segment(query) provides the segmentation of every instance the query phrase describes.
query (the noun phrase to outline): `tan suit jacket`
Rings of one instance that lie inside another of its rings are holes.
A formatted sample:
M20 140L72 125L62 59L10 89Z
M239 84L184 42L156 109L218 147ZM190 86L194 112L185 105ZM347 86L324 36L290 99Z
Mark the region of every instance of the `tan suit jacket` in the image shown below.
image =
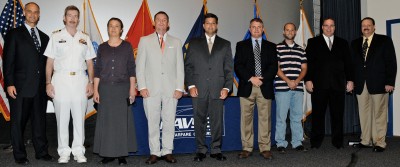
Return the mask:
M136 61L136 70L138 86L138 90L143 90L141 89L147 88L150 96L159 96L172 97L176 89L184 90L184 67L182 51L182 45L180 40L168 34L167 34L165 42L164 52L162 53L156 32L147 36L141 38L139 44L138 49L138 53Z

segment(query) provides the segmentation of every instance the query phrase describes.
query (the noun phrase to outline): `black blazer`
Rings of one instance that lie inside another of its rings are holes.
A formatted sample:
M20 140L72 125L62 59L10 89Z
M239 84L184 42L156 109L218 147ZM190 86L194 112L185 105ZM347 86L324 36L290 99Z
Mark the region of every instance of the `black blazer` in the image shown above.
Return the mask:
M346 81L353 81L354 76L352 66L350 51L349 46L347 41L334 35L334 38L331 51L328 47L322 35L319 36L315 37L308 40L308 44L306 48L306 52L308 64L308 68L307 73L304 80L313 82L314 89L318 90L325 89L332 89L336 91L346 91Z
M237 96L244 97L249 97L251 93L252 89L252 83L248 80L253 76L255 76L255 63L252 43L251 39L238 42L236 46L236 51L234 60L235 64L234 63L235 72L239 80L239 84L238 89ZM274 93L273 82L275 77L277 73L278 66L277 59L277 55L276 44L273 43L266 40L262 40L261 47L261 68L263 80L263 83L260 88L265 99L274 99Z
M203 98L205 97L207 91L209 91L211 99L219 99L220 95L220 91L224 88L228 88L232 92L233 80L233 63L231 46L230 42L218 36L215 37L211 54L209 52L207 40L204 34L202 37L194 39L190 41L185 60L185 85L188 86L195 85L198 90L198 97Z
M362 93L365 82L366 82L369 94L379 94L386 93L385 89L385 85L395 86L395 81L397 69L396 57L395 52L394 46L391 38L384 35L374 34L367 55L366 61L364 61L362 50L363 38L361 37L352 41L351 50L353 58L354 65L355 81L355 91L358 95Z
M5 87L11 86L15 86L17 91L18 96L23 97L32 97L36 95L38 91L45 93L45 69L47 57L43 55L49 41L49 37L41 31L39 29L39 36L41 45L40 52L37 51L33 40L30 33L24 25L9 31L5 38L4 49L4 75Z

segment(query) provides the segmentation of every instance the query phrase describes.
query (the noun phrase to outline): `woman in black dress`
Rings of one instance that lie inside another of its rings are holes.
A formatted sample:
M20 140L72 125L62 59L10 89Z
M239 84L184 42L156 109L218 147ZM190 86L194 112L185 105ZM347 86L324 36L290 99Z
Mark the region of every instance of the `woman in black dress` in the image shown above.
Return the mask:
M93 99L98 105L98 110L95 134L93 152L99 154L103 159L98 163L106 164L117 159L120 165L128 164L125 158L129 155L129 152L137 152L136 136L133 119L133 114L131 110L130 105L135 99L136 92L135 87L136 80L135 65L133 50L130 44L120 38L123 31L123 24L121 20L117 18L112 18L108 21L107 28L109 37L108 41L101 44L98 49L95 67L94 92Z

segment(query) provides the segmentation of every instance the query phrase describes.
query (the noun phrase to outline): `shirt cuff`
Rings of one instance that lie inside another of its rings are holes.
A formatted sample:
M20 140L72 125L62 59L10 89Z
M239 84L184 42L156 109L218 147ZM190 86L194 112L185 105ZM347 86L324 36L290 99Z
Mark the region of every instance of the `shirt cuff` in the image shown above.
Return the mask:
M138 90L140 91L144 89L148 89L145 87L140 89Z
M188 85L188 90L189 90L194 87L196 86L194 85L190 85L189 87Z
M176 89L177 91L184 92L182 89Z
M225 89L229 92L231 90L227 88L222 88Z

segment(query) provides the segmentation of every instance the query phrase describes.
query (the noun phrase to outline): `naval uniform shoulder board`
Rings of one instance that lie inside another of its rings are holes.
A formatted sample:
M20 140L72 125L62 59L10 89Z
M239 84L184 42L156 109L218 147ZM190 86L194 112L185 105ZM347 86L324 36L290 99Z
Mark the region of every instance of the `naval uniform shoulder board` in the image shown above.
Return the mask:
M83 31L81 31L82 33L89 36L89 34Z
M51 32L54 34L55 33L61 32L61 29Z

